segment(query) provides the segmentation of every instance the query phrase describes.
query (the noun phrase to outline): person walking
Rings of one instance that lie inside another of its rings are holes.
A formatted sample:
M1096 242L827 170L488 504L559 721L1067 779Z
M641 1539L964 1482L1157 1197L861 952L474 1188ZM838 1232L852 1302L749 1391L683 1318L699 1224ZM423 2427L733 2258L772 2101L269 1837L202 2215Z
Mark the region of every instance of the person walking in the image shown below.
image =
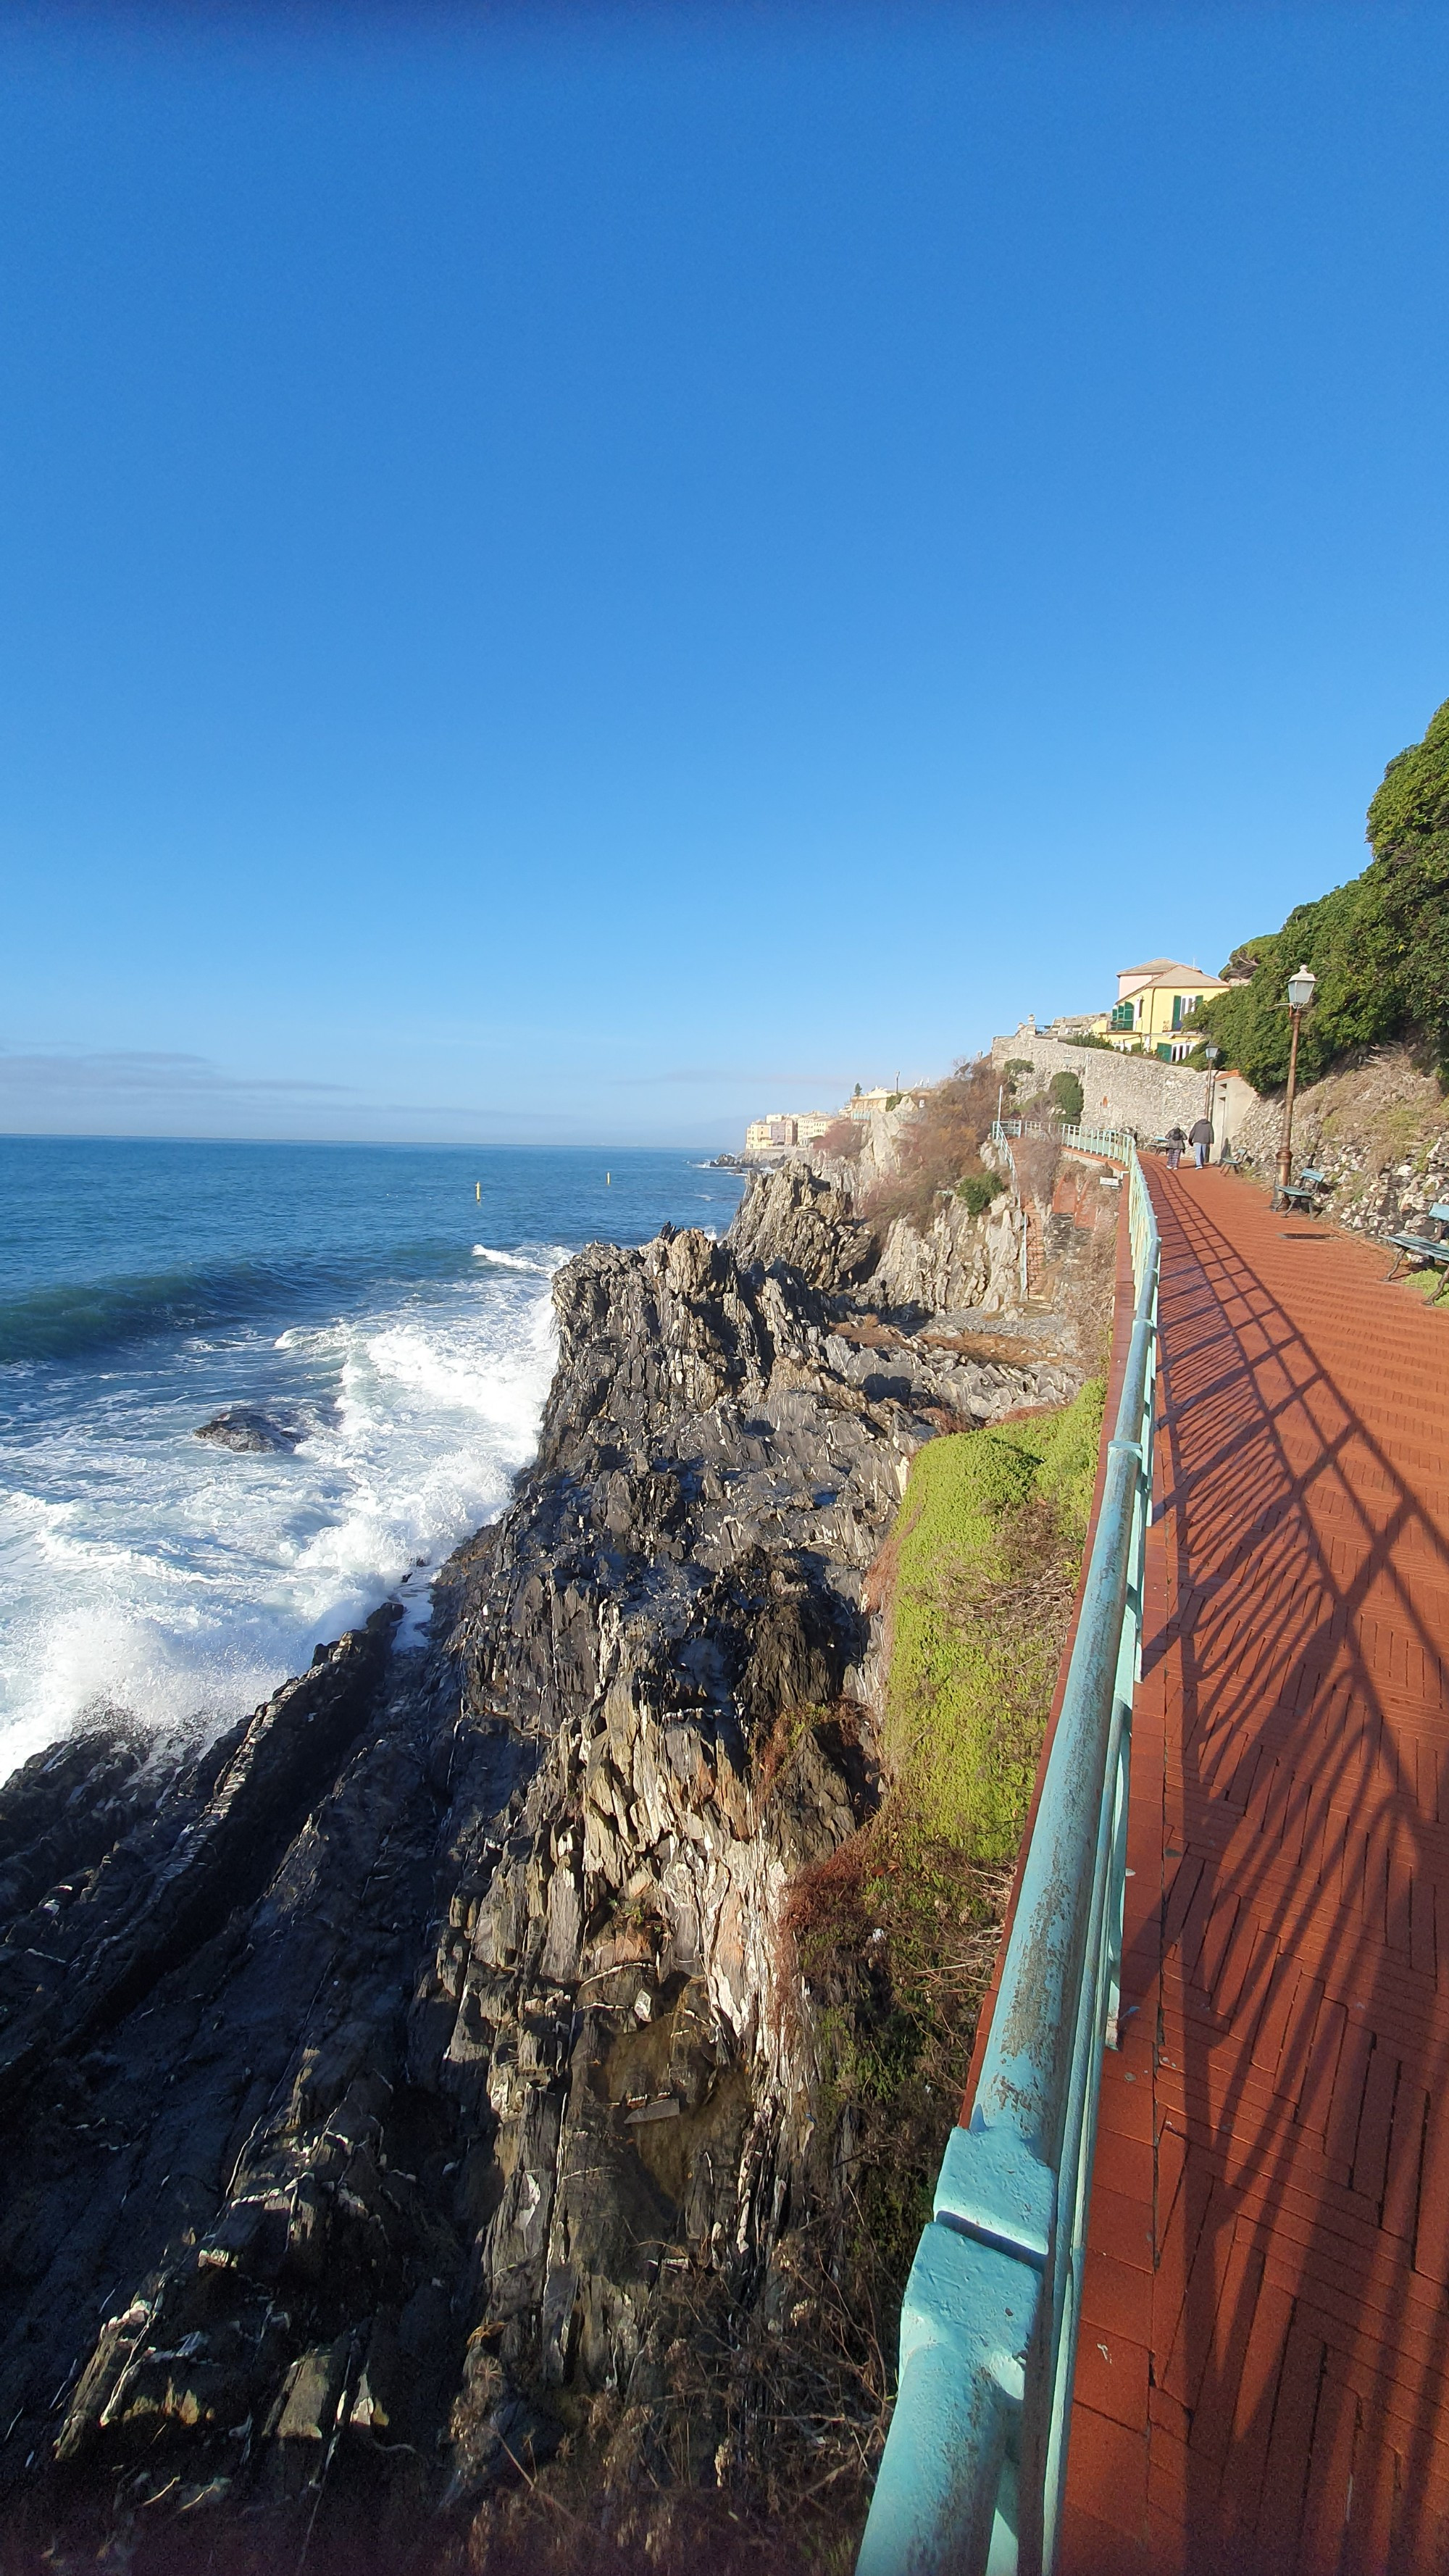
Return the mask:
M1205 1116L1198 1118L1190 1130L1188 1139L1194 1148L1196 1169L1201 1170L1207 1162L1213 1141L1213 1128L1210 1120Z
M1167 1133L1164 1139L1167 1160L1169 1168L1175 1171L1179 1166L1182 1154L1186 1147L1188 1140L1180 1125L1175 1124Z

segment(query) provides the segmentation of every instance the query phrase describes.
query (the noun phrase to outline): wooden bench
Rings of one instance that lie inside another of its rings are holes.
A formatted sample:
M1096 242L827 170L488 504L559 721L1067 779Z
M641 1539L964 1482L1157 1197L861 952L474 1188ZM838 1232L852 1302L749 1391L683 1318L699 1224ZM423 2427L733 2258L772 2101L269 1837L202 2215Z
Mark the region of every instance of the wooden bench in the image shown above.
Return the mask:
M1436 1302L1449 1284L1449 1199L1443 1199L1431 1206L1425 1223L1438 1225L1438 1235L1401 1233L1388 1237L1387 1241L1396 1248L1396 1260L1387 1277L1392 1280L1398 1273L1406 1259L1436 1265L1445 1272L1445 1278L1435 1290L1432 1302Z
M1308 1167L1301 1171L1297 1183L1280 1187L1278 1194L1278 1204L1282 1209L1297 1208L1310 1215L1319 1211L1321 1193L1332 1186L1330 1177L1320 1169Z

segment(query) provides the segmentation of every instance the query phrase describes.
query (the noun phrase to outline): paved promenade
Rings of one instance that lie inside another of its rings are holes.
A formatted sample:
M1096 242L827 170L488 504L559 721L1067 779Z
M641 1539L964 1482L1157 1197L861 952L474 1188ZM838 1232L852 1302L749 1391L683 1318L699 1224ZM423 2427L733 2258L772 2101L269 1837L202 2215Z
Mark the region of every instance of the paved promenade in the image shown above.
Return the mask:
M1269 1209L1265 1196L1227 1173L1172 1174L1151 1166L1163 1244L1161 1433L1149 1557L1145 1671L1135 1722L1123 2051L1106 2059L1061 2576L1140 2570L1314 2576L1449 2569L1449 1318L1385 1277L1390 1255Z

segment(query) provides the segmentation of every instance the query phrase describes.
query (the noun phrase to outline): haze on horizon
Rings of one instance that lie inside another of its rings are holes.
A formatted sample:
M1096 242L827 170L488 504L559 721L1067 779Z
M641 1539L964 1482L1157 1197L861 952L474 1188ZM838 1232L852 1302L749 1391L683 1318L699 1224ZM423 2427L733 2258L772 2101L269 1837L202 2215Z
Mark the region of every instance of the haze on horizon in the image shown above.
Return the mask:
M1103 1004L1128 958L1165 952L1207 964L1362 865L1365 803L1445 693L1449 15L1427 5L838 5L113 11L16 3L0 23L0 288L4 317L0 833L9 932L0 1019L0 1130L30 1132L723 1145L769 1106L831 1106L855 1083L933 1075L1021 1015Z

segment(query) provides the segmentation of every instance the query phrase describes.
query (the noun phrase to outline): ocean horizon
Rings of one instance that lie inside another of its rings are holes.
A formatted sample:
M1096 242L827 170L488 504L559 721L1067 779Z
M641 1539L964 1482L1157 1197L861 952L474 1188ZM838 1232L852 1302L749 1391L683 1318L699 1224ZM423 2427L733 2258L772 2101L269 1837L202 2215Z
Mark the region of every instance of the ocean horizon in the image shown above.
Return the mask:
M666 1221L722 1233L739 1201L740 1180L710 1166L707 1149L412 1145L301 1141L0 1136L0 1558L0 1777L77 1725L130 1720L163 1738L202 1740L256 1705L332 1638L390 1596L405 1603L404 1644L426 1618L430 1578L457 1542L502 1510L533 1452L556 1353L551 1284L558 1266L590 1240L644 1242ZM279 1445L242 1453L195 1436L206 1421L241 1406Z

